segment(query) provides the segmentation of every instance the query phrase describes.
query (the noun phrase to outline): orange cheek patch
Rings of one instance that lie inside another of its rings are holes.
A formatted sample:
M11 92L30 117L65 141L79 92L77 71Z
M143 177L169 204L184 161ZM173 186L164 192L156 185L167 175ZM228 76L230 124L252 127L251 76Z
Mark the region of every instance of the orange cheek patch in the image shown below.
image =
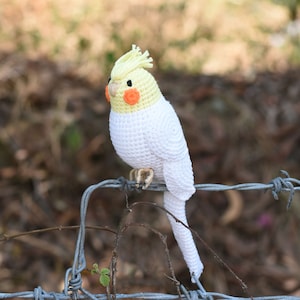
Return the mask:
M107 102L110 102L110 97L108 89L108 85L106 85L105 90L105 95Z
M124 92L123 98L126 103L130 105L134 105L138 102L140 98L140 94L138 90L136 88L132 88L127 90Z

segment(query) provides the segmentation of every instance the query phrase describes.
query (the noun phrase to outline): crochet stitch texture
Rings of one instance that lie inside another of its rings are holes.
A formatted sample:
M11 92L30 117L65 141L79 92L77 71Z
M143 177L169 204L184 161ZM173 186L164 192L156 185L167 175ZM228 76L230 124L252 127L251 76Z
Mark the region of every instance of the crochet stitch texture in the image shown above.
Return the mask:
M109 127L112 143L118 155L130 166L138 169L153 168L155 180L166 183L168 191L164 193L164 205L166 209L184 223L188 225L186 217L185 206L186 202L195 192L192 166L187 145L180 122L173 107L163 96L153 76L143 68L152 68L152 61L147 50L143 54L137 46L133 45L131 50L118 59L113 67L106 92L106 96L111 105L111 110L109 120ZM203 265L200 258L190 230L185 227L168 214L174 235L189 269L190 274L199 278L203 270Z

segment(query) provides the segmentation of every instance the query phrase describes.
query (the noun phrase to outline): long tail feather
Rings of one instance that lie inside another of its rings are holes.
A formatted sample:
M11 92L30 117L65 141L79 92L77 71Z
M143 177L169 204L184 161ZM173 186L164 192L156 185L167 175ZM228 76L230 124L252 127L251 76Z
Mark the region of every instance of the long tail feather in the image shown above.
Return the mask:
M176 221L172 216L168 214L169 221L170 221L175 238L183 255L185 261L189 269L191 276L193 282L194 282L193 275L198 279L201 275L203 270L203 266L195 244L190 230L182 225L181 223ZM169 192L164 192L164 204L165 208L177 218L185 224L188 225L186 217L186 212L185 208L186 202L179 199Z

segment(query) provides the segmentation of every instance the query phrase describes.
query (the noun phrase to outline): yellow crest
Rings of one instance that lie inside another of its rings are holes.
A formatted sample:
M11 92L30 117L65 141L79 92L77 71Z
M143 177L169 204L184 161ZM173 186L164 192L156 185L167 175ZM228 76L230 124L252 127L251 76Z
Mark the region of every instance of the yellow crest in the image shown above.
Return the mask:
M149 52L147 50L143 53L142 53L140 48L136 45L132 45L132 49L119 58L115 63L115 64L111 72L111 78L115 80L119 80L123 78L130 72L138 68L152 68L153 66L152 61L153 61L152 57L149 56Z

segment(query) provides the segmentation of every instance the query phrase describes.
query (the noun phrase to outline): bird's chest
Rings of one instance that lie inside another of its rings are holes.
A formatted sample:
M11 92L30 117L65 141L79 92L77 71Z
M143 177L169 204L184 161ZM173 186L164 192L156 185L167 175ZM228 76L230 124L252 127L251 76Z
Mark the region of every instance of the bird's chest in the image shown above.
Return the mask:
M126 163L135 168L143 168L145 167L160 168L160 159L151 152L151 147L149 147L149 137L151 134L151 119L149 116L149 112L139 111L138 113L126 114L120 114L112 111L110 114L110 121L109 123L111 139L114 147L117 153Z

